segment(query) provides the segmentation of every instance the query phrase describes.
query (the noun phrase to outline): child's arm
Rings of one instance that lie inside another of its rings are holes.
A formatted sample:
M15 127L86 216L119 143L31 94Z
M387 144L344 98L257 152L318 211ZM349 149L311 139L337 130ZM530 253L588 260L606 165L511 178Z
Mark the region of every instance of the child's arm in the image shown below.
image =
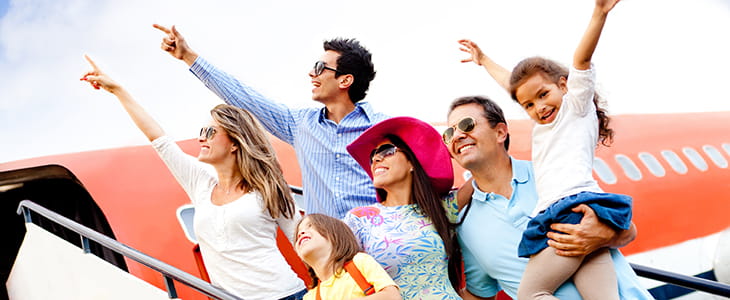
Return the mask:
M136 125L146 136L151 142L165 134L163 130L159 125L144 109L141 105L139 105L125 89L100 70L93 61L89 57L85 55L86 60L89 62L93 69L92 71L86 73L81 79L90 83L96 89L102 88L115 95Z
M463 47L460 48L461 51L469 53L471 57L461 60L462 63L473 62L478 65L483 66L486 70L498 84L506 90L509 90L509 83L511 72L494 61L483 53L476 43L467 39L459 40L459 44Z
M575 69L584 70L590 68L591 59L597 45L599 39L609 11L620 1L618 0L596 0L596 4L589 24L575 52L573 65Z

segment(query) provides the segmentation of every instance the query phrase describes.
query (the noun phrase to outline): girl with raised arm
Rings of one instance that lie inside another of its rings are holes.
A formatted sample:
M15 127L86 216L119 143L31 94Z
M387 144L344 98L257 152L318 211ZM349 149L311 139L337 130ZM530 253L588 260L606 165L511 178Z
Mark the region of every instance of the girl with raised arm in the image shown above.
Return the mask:
M564 281L572 278L582 297L586 299L619 299L615 271L607 248L600 249L586 256L573 257L559 256L547 243L547 234L552 223L578 223L583 215L572 210L580 204L588 204L602 221L618 230L627 230L631 226L631 197L604 193L592 176L595 147L600 143L608 146L614 133L608 126L609 120L604 111L596 106L598 101L595 91L595 76L591 60L607 16L618 0L597 0L590 23L574 54L573 66L568 70L554 61L539 57L528 58L520 62L511 72L500 66L483 54L477 45L468 40L461 40L462 50L472 55L462 62L472 61L485 67L491 76L503 87L508 90L512 98L523 107L529 116L536 122L532 138L532 155L539 199L532 219L528 224L519 247L519 256L530 258L518 290L518 299L558 299L551 295Z
M279 251L276 242L276 233L279 226L291 241L295 240L295 227L301 216L295 205L272 147L257 120L247 111L232 106L220 104L211 110L212 121L199 134L200 152L197 159L184 153L171 137L167 136L159 125L132 97L125 89L100 70L90 58L85 56L93 68L81 78L97 89L102 88L116 96L133 121L152 143L153 147L191 199L195 207L194 230L212 283L244 299L301 299L306 291L303 281L293 271ZM212 166L216 172L209 171L205 164Z

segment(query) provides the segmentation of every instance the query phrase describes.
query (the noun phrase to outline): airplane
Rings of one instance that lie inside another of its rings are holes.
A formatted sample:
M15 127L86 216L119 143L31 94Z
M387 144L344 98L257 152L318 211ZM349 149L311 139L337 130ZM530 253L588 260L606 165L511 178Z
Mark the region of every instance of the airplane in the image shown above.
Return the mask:
M598 147L594 168L594 176L605 191L630 195L634 198L633 220L639 230L636 240L621 249L631 262L687 275L698 276L730 284L730 200L730 122L730 111L697 113L623 115L612 116L612 125L617 134L611 147ZM48 156L0 163L0 209L4 246L0 254L0 280L6 282L24 235L23 218L15 214L19 201L28 199L184 271L205 279L206 275L185 217L190 201L150 145L145 145ZM97 247L91 251L110 263L163 290L166 284L160 274L133 261ZM509 120L509 128L511 136L510 154L517 159L530 159L530 134L532 126L530 120ZM289 185L301 187L301 176L292 147L270 135ZM706 299L708 294L677 289L658 281L642 279L645 286L660 299ZM278 242L281 251L302 279L310 279L305 268L284 236L279 234ZM79 244L78 236L41 221L36 221L44 228L74 244ZM202 295L180 284L176 284L180 299L206 299ZM178 141L185 152L196 156L199 149L197 139ZM455 186L460 186L470 175L454 162ZM442 123L432 123L439 132L446 127ZM506 295L500 294L498 299L509 299Z

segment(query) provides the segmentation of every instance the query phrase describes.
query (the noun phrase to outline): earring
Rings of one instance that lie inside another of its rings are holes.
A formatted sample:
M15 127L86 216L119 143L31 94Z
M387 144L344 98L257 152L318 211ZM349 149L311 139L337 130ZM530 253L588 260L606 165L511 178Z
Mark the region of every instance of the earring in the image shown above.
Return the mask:
M413 172L415 170L412 168L411 167L410 172Z

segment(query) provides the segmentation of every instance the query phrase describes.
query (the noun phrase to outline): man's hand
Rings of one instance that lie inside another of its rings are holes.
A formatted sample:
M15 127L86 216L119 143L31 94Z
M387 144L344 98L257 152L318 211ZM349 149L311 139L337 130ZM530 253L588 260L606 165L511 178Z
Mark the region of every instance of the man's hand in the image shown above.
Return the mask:
M548 245L556 250L556 254L563 256L582 256L587 255L600 248L611 246L611 244L616 238L618 234L614 229L600 222L595 213L588 205L582 204L572 209L573 212L582 213L583 217L579 224L552 224L551 229L565 233L548 232L547 237L549 238Z
M169 29L163 26L157 24L153 24L153 27L165 33L166 35L162 40L161 49L169 53L174 57L181 60L185 61L190 67L198 56L187 44L184 38L176 29L174 25Z

